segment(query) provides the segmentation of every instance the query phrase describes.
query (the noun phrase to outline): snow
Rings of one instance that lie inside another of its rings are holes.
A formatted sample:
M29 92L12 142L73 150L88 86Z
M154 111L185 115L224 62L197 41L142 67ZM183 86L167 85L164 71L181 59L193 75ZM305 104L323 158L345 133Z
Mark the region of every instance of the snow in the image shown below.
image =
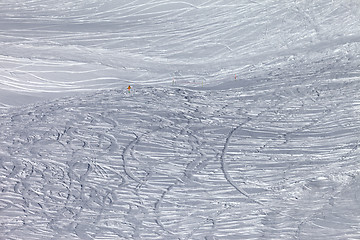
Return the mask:
M360 77L359 65L360 43L360 4L355 0L339 1L213 1L142 1L89 0L85 1L51 1L36 0L21 2L5 0L0 3L0 145L0 239L268 239L360 239L359 183Z

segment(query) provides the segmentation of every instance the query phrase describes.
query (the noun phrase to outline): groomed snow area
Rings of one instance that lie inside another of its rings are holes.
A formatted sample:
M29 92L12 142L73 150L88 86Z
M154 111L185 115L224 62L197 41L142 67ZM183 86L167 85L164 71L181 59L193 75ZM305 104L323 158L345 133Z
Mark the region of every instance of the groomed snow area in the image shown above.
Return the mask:
M171 1L80 0L76 1L33 0L29 1L1 0L0 7L0 240L77 239L201 240L280 239L360 239L360 2L354 0L284 1L195 0Z

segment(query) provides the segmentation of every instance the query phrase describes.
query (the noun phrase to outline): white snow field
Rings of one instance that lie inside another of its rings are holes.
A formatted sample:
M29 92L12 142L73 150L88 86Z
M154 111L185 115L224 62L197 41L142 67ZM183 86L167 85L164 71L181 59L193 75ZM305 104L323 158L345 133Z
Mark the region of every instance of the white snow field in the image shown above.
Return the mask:
M27 1L1 0L0 8L0 240L77 239L201 240L282 239L316 240L321 239L360 239L360 2L356 0L299 1L187 0L178 1L162 0L83 0L75 1L33 0ZM128 84L132 86L131 93L127 91Z

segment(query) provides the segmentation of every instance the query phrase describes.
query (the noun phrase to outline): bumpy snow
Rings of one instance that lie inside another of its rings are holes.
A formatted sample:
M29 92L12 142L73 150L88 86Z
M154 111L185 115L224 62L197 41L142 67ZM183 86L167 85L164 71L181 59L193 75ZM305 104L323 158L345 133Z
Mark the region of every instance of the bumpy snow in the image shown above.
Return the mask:
M108 0L66 1L42 0L22 1L4 0L0 2L0 133L0 239L152 239L200 239L204 240L255 239L360 239L360 160L359 144L360 122L360 5L356 0L312 1L214 1L169 1L130 1Z

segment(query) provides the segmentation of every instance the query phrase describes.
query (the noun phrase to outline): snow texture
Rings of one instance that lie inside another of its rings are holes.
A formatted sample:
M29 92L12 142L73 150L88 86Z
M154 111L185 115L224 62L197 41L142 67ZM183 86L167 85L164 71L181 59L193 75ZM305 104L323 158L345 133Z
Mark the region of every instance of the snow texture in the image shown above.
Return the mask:
M282 1L185 0L181 1L113 0L46 1L42 0L21 1L1 0L0 5L0 182L0 240L75 239L152 239L210 240L267 239L360 239L360 154L359 150L360 116L360 3L354 0Z

